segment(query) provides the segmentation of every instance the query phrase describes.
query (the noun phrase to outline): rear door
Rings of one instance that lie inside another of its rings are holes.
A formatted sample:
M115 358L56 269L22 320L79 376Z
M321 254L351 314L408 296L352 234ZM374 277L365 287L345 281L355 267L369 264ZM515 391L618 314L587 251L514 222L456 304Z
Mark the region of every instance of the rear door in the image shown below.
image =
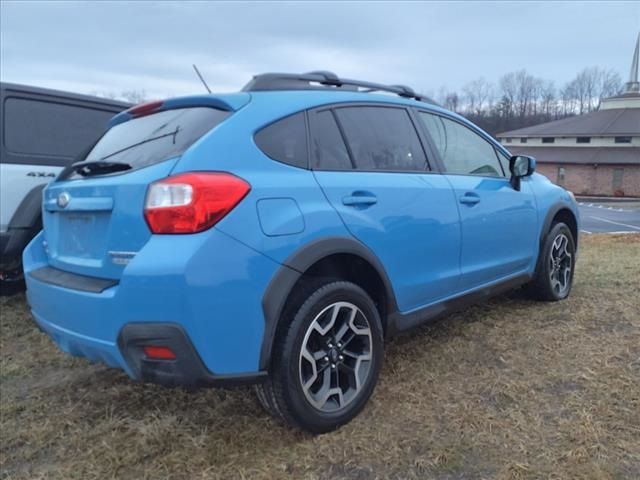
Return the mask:
M484 137L464 124L446 116L421 111L418 115L422 121L437 152L446 178L453 187L457 199L462 226L461 289L468 290L521 273L530 267L535 256L537 241L537 211L533 192L526 178L522 183L520 191L516 191L509 183L507 159Z
M309 111L312 167L318 182L352 234L369 248L381 260L392 283L400 310L404 312L418 308L448 295L458 286L460 235L457 209L451 187L440 174L431 174L425 153L410 114L407 109L385 106L359 105Z
M66 171L45 190L43 222L50 264L59 269L102 278L119 278L125 265L148 240L151 234L143 215L146 192L150 183L168 176L182 154L195 142L227 117L229 112L207 107L193 107L166 110L120 123L108 130L88 154L84 162L106 162L125 165L126 170L121 169Z

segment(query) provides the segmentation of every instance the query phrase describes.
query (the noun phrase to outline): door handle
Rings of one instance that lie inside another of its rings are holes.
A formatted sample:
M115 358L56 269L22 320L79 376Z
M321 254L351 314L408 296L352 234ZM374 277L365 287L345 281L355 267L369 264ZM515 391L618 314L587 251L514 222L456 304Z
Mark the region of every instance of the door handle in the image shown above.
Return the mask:
M478 194L471 192L467 192L466 194L459 199L460 203L467 205L472 206L480 202L480 198Z
M354 192L350 195L342 198L342 203L347 206L369 206L377 203L377 197L371 193L365 192Z

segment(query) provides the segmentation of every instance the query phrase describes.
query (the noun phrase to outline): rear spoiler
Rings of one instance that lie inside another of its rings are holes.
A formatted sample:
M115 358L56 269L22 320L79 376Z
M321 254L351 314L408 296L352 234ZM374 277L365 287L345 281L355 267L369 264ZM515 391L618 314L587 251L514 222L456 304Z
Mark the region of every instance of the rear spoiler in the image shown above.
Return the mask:
M108 123L107 128L108 129L132 119L166 110L183 108L204 107L208 107L231 112L236 111L244 106L250 101L251 95L243 92L239 93L215 95L203 95L179 97L161 101L155 101L137 105L114 116Z

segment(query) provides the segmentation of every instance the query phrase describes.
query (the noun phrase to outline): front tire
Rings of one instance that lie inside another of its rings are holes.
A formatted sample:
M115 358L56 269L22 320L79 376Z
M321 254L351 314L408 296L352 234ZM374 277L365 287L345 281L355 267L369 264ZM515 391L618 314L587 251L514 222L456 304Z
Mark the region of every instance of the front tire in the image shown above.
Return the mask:
M363 409L374 389L382 362L383 354L383 332L379 314L372 300L363 289L353 283L342 281L329 281L314 289L291 299L292 305L301 305L289 314L294 315L287 327L281 331L275 345L270 379L258 388L259 399L267 411L292 425L313 433L322 433L331 431L350 421Z
M537 299L547 301L557 301L567 298L571 291L575 267L576 255L575 240L571 231L566 224L560 222L553 225L546 237L539 258L534 278L527 288L530 295Z

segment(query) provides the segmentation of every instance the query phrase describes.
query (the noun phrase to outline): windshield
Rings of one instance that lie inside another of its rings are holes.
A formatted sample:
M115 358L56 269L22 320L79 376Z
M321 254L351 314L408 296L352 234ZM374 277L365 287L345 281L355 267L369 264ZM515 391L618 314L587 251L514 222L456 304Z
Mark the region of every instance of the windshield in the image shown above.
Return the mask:
M133 169L145 167L165 160L180 155L207 132L220 123L228 116L229 112L207 107L197 107L194 108L173 109L131 120L115 126L107 131L82 161L87 162L98 162L106 160L111 163L122 163L128 165Z

